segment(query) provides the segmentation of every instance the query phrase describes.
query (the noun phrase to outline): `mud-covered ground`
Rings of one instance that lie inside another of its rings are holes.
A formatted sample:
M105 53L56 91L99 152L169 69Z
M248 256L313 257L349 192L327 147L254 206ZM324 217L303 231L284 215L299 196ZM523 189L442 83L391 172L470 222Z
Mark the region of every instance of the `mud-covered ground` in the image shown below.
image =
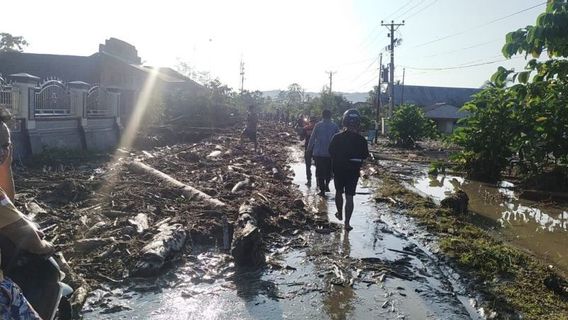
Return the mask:
M477 317L475 310L480 307L492 311L485 315L506 318L524 314L536 319L543 315L554 318L565 310L565 281L533 259L527 258L468 224L467 218L457 217L414 195L399 184L398 178L415 174L415 168L398 164L447 160L448 150L434 142L422 144L420 149L408 150L387 147L386 140L371 148L375 156L364 169L363 181L378 181L379 195L372 197L373 189L365 189L371 200L381 202L379 209L359 201L368 211L351 237L340 236L341 225L333 217L333 198L313 200L314 195L300 187L305 182L292 180L301 168L290 168L298 159L290 159L299 142L291 129L279 124L268 124L259 129L261 153L254 153L252 143L239 144L239 128L203 131L183 136L193 141L168 144L150 137L135 150L118 149L114 155L67 154L65 160L47 154L30 167L18 167L16 171L17 205L40 224L46 235L67 258L67 280L75 289L74 304L77 312L88 295L90 299L87 311L98 310L102 314L125 311L124 316L130 317L123 300L132 298L132 290L157 292L162 302L173 294L176 303L162 311L167 313L191 301L198 303L192 312L199 318L206 310L198 310L201 293L234 303L233 291L252 290L257 294L245 299L248 311L278 318L277 314L264 314L264 307L281 308L290 316L313 314L320 318L338 318L378 315L394 318L409 316L444 314L449 309L458 318ZM262 234L268 269L263 268L251 279L235 269L231 258L223 248L237 218L239 206L251 198L263 210ZM152 241L163 225L181 225L187 236L181 251L167 256L167 263L144 282L136 275L137 265L143 258L141 251ZM139 161L207 194L211 197L227 204L223 209L186 195L181 190L131 168L132 161ZM473 259L470 266L460 258L476 249L486 249L484 259ZM136 318L158 306L145 302L143 295ZM434 254L421 245L439 242L441 246ZM449 266L455 266L466 281L455 281L453 274ZM462 283L469 283L470 290L457 295L454 291ZM409 213L417 222L396 219L400 213ZM322 303L311 302L312 309L303 303L305 294ZM546 299L546 304L537 305L538 297L530 300L525 293ZM469 303L466 299L480 295L479 305ZM513 281L528 275L531 281ZM209 308L223 308L218 304L212 303ZM228 228L224 223L223 217L228 217ZM206 287L212 283L220 286L216 288ZM321 272L311 272L314 267L320 268ZM322 316L320 308L324 308L327 316ZM484 274L477 274L476 269L484 270ZM468 247L469 242L480 247ZM354 295L359 298L341 299ZM240 315L238 307L233 315Z
M390 147L384 140L372 148L378 160L377 165L368 167L367 174L381 179L378 189L377 201L387 203L394 208L401 208L410 216L416 219L420 226L436 237L441 256L445 263L458 271L467 287L479 297L482 305L495 311L494 317L505 319L566 319L568 315L568 284L561 265L555 265L547 255L552 250L561 258L566 252L565 247L551 245L542 247L526 244L516 239L533 237L533 243L548 238L555 242L564 240L566 229L550 227L556 225L556 219L563 220L565 205L548 200L544 203L534 202L521 202L512 183L508 182L495 186L466 181L461 177L452 176L453 191L467 192L474 210L457 210L451 207L445 208L439 206L441 198L428 193L430 188L435 189L444 182L445 174L430 176L430 185L425 188L416 188L414 184L418 180L423 181L429 161L445 162L449 152L436 143L422 143L418 149L401 149ZM510 212L518 209L521 217L516 221ZM539 212L535 220L541 224L531 222L531 212ZM498 190L493 195L487 191L492 188ZM537 228L528 232L524 226ZM512 239L507 239L509 234L517 235ZM496 212L486 212L489 208ZM508 224L503 227L499 222ZM471 184L476 188L467 188ZM536 234L545 234L537 238ZM553 212L558 212L558 219Z
M308 228L312 225L301 202L295 201L299 196L297 189L291 188L291 177L288 164L288 147L298 141L291 129L276 123L259 128L261 153L254 153L252 143L239 144L239 128L213 133L203 140L135 151L119 149L115 155L101 156L85 155L59 160L54 156L44 163L36 163L30 167L20 167L16 169L17 204L23 212L34 217L44 231L47 239L53 242L66 258L70 268L63 268L68 274L67 280L75 289L75 308L79 308L87 293L103 283L122 283L130 278L140 258L140 250L151 241L160 225L181 224L188 235L184 251L190 251L193 246L202 245L223 246L223 216L228 216L229 227L236 221L239 205L252 198L267 209L268 215L263 229L266 233ZM205 202L184 196L179 190L142 173L131 171L127 164L134 160L140 161L227 204L225 209L216 208ZM169 257L166 267L184 256Z

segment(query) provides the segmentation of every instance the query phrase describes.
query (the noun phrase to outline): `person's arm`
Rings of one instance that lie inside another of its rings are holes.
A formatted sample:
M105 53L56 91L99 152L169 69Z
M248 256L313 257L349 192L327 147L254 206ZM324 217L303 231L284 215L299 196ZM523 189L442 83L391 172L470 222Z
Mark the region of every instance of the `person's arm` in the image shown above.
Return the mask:
M22 249L30 253L40 255L51 255L54 251L52 244L44 240L40 239L39 235L35 228L31 224L31 223L24 219L19 219L19 220L0 228L0 233L12 241L17 248Z
M332 160L336 158L337 154L337 142L336 135L334 135L331 140L328 149L328 151Z
M319 125L316 124L316 125L312 131L308 144L308 148L307 149L311 151L313 148L315 143L316 137L318 134L319 129Z
M13 180L11 164L12 164L12 146L11 145L3 147L0 147L0 188L5 191L10 201L14 202L15 193L15 189Z
M365 159L369 157L368 144L364 137L360 140L361 142L361 159Z

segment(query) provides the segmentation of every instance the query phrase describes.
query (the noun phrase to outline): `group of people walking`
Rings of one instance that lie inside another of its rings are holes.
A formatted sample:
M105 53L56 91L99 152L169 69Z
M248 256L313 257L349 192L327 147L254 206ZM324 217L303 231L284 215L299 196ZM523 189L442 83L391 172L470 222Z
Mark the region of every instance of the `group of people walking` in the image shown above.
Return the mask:
M310 118L309 122L304 126L303 131L305 154L307 184L311 185L311 176L312 157L315 163L316 169L315 173L317 186L320 196L324 197L329 190L329 183L333 178L335 190L335 203L337 211L335 215L339 220L344 220L345 230L351 230L350 220L354 209L353 197L355 196L360 169L364 160L369 156L367 140L359 134L361 120L361 116L357 110L349 109L343 115L341 122L343 129L341 130L332 120L331 110L323 110L322 115L322 120L316 123L314 118Z
M311 168L313 158L316 168L315 174L317 187L320 196L325 197L327 192L330 192L329 185L333 179L335 190L335 203L337 211L335 215L339 220L344 220L345 230L351 230L350 220L354 209L353 197L355 196L360 169L364 161L369 155L367 141L360 133L361 115L356 109L350 109L345 112L341 120L342 129L332 121L332 111L325 109L322 113L322 120L316 123L316 118L312 116L307 122L301 117L296 125L304 142L307 184L311 186L312 175ZM258 119L255 112L254 106L249 106L245 128L241 134L241 144L245 137L254 143L256 153L258 151L257 130Z

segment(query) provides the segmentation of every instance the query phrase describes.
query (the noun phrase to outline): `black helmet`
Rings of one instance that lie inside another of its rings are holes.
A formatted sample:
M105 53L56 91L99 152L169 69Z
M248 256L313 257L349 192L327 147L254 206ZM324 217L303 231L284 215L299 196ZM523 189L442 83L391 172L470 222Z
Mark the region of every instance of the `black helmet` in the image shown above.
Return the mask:
M355 109L349 109L343 114L342 123L343 126L346 127L356 128L359 127L361 120L361 116L359 112Z

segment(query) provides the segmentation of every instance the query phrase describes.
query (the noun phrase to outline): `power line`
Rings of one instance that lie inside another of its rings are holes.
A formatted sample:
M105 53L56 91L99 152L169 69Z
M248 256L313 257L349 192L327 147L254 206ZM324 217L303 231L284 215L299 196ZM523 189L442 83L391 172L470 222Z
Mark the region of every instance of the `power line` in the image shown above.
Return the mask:
M349 80L349 82L354 82L358 80L362 76L368 72L372 70L370 69L377 60L379 58L374 58L372 62L364 68L362 72L361 72L356 76Z
M362 60L355 61L343 63L341 64L335 65L336 68L339 67L355 65L365 63L371 61L373 61L370 63L374 63L374 60L376 60L376 58L371 58L373 57Z
M425 1L424 0L422 1L417 3L416 5L412 6L412 7L401 14L400 14L393 19L398 19L408 13L415 9L417 7L425 3Z
M475 44L473 45L457 49L433 54L431 55L425 56L422 58L430 58L448 54L454 53L479 47L496 42L502 40L500 37L499 39L495 39L493 40Z
M469 64L460 65L448 67L440 67L428 68L418 67L404 66L405 68L413 70L426 71L441 71L450 70L463 69L487 65L509 61L515 59L515 58L511 59L503 59L483 62L479 63ZM525 59L523 58L525 57L519 57L516 59L521 58Z
M407 1L404 5L400 7L396 10L390 14L385 17L384 20L388 20L389 18L390 17L394 15L399 12L415 0L410 0L408 1Z
M362 88L367 86L368 85L372 82L376 81L379 77L379 75L374 75L373 78L370 79L364 83L360 85L353 86L347 91L354 92L355 92Z
M438 2L438 0L435 0L428 5L424 7L420 10L411 15L407 18L406 19L406 20L410 19L415 16L419 14L432 6Z
M461 31L436 39L417 45L411 48L416 48L424 46L450 38L475 30L479 29L486 26L506 19L511 17L539 7L544 5L548 2L544 2L519 11L513 13L506 16L495 19L483 24L478 25L466 30Z

